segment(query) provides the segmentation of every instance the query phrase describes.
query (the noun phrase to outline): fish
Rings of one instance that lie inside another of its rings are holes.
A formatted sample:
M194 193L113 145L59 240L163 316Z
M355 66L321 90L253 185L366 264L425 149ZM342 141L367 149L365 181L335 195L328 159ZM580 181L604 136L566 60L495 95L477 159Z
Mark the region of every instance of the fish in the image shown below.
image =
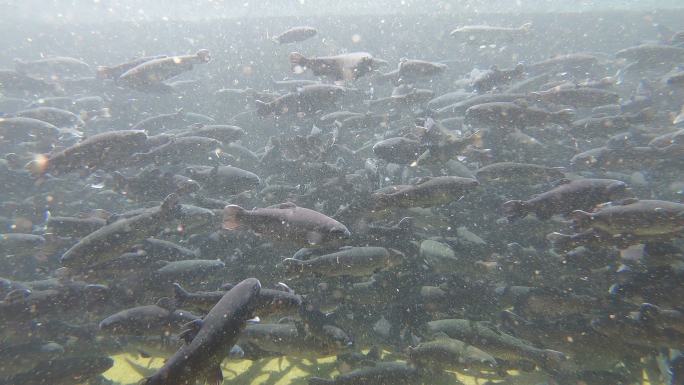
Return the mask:
M405 257L403 254L395 250L388 249L381 247L351 247L334 253L319 256L305 260L301 260L293 258L284 259L281 263L288 274L305 275L315 274L327 277L336 276L367 276L380 269L392 267L399 265Z
M577 210L590 209L599 204L623 197L629 194L627 186L624 182L607 179L587 179L561 180L556 187L534 197L527 201L515 200L508 201L503 204L502 208L509 220L521 218L532 212L540 219L547 219L556 214L568 215Z
M457 39L462 42L473 45L484 45L515 41L524 37L531 33L532 23L526 23L518 27L505 27L482 25L469 25L457 28L453 30L449 33L450 36Z
M141 241L158 233L167 225L167 221L172 220L177 216L179 211L178 196L174 194L169 194L161 205L143 212L130 218L124 218L104 226L82 238L59 258L63 266L75 268L86 268L92 264L116 257Z
M246 325L247 320L253 316L261 286L257 279L250 278L241 282L227 292L200 322L192 322L182 335L186 342L156 373L144 379L142 383L146 385L164 384L165 385L182 384L201 379L206 382L216 384L224 381L220 366L221 362L228 354L230 348L237 342L240 332Z
M223 228L227 230L234 230L244 225L245 227L272 238L307 245L319 245L348 238L352 233L341 223L325 215L310 209L299 207L292 203L283 203L272 207L247 210L235 205L227 205L223 212Z
M313 37L319 32L314 27L303 26L291 28L279 34L272 37L274 41L280 44L289 44L303 41Z

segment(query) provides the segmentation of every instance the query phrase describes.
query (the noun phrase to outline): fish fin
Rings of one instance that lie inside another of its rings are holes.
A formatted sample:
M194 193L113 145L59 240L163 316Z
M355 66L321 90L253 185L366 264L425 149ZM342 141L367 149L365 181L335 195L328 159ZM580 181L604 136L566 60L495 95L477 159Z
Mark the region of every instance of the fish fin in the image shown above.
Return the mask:
M571 180L567 178L561 178L553 183L553 187L557 187L562 185L567 184L571 182Z
M412 217L405 217L401 219L397 225L398 228L403 229L409 229L413 227L414 222L414 218Z
M245 211L242 207L235 205L229 205L224 208L223 215L223 228L227 230L234 230L240 227L240 221L239 216Z
M197 319L187 323L182 327L186 328L178 334L178 338L184 340L185 344L190 344L197 334L201 328L203 324L203 319Z
M177 194L173 193L170 193L164 200L161 205L161 211L167 213L169 213L173 211L178 207L179 203L179 198Z
M504 203L502 207L504 214L510 222L518 219L523 218L529 213L530 209L529 205L525 201L519 200L511 200Z
M567 356L561 352L549 349L544 349L542 352L542 357L544 361L544 369L553 371L557 370L562 363L567 360Z
M272 206L270 207L272 207L280 209L293 209L297 207L295 203L289 202L285 202Z
M174 297L174 298L177 303L181 303L187 299L189 297L190 293L183 288L179 283L173 283Z
M632 198L627 198L611 202L612 205L616 205L623 206L633 204L638 202L640 200L639 199L635 197L630 197Z
M431 177L419 177L414 180L412 184L418 186L416 185L420 185L429 181L433 178Z
M554 232L546 235L546 239L551 243L553 249L560 250L567 250L571 249L572 243L572 236L564 234L558 232Z
M286 284L282 282L278 282L276 285L276 289L277 289L281 290L290 294L295 294L295 291Z
M640 305L637 318L641 322L651 322L657 317L660 312L660 308L658 306L648 303L644 303Z
M223 382L223 374L220 365L218 365L213 368L209 369L209 372L206 377L206 383L209 385L221 385Z
M442 331L438 331L440 332L433 333L431 337L436 340L437 339L449 339L451 338L449 335Z
M583 229L589 227L589 224L593 218L593 214L580 210L576 210L571 213L570 217L573 221L575 227L579 229Z
M172 298L166 297L161 297L155 304L160 307L169 311L173 311L176 309L175 302Z
M31 294L31 290L27 289L16 289L7 293L3 301L3 302L8 303L18 303L22 302Z

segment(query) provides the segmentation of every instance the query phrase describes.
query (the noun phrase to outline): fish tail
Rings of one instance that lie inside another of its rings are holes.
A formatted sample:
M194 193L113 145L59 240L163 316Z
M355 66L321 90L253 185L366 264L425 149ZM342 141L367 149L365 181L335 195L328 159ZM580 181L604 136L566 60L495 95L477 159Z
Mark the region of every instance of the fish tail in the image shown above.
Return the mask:
M242 207L235 205L229 205L224 208L223 215L223 228L229 230L233 230L237 229L241 225L239 217L245 211Z
M511 200L504 203L502 207L505 216L511 221L525 217L530 211L529 205L525 201L517 200Z
M105 66L98 66L96 69L96 78L104 80L105 79L111 79L113 78L112 69L111 67Z
M269 116L272 111L272 110L269 103L264 102L260 100L256 100L255 102L257 114L261 116Z
M306 66L308 60L305 56L298 52L293 52L289 54L289 61L292 67L299 66Z
M532 27L532 23L530 22L528 22L521 25L519 29L524 32L528 32L530 31Z

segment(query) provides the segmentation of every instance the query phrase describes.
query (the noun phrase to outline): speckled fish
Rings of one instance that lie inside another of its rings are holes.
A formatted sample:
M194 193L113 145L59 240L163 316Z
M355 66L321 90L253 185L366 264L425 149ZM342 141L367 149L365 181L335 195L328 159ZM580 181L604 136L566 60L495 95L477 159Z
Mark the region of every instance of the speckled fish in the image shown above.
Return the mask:
M534 164L530 164L510 162L500 162L491 164L477 169L475 173L477 180L483 183L507 183L526 184L530 185L562 179L566 176L561 169L557 168Z
M78 59L70 57L54 56L56 57L49 57L32 61L25 61L18 59L14 59L15 69L19 72L32 76L49 80L54 80L63 77L75 78L85 76L92 75L92 70L88 64Z
M210 51L203 49L192 55L165 57L146 61L126 71L117 79L117 83L131 88L144 90L153 87L185 72L192 70L195 64L200 64L210 62Z
M53 107L38 107L20 111L18 111L15 116L20 117L36 119L47 122L57 127L83 127L85 124L81 117L69 111Z
M275 289L262 289L260 292L256 314L262 317L274 314L296 314L299 310L302 304L302 297L290 291ZM209 311L233 285L222 285L221 290L213 291L187 292L179 283L174 283L174 302L176 306L193 309L203 312Z
M294 275L318 275L326 277L339 276L369 276L379 270L389 268L401 264L404 260L405 256L401 253L395 250L382 247L376 247L366 246L364 247L349 247L333 253L327 254L304 260L289 258L283 260L282 265L287 274Z
M493 371L497 366L496 359L488 353L471 345L469 345L459 340L450 338L445 335L441 335L431 341L422 342L416 346L409 348L409 361L413 364L419 367L434 368L461 371L465 369L471 369L487 371Z
M374 57L370 54L365 52L355 52L333 56L319 57L307 57L297 52L289 54L289 60L293 69L297 72L303 72L308 68L317 76L324 76L334 80L355 80L371 73L388 62Z
M568 109L552 112L547 111L539 108L528 106L524 103L514 102L494 102L475 105L466 110L464 123L476 127L483 127L504 129L523 128L531 126L540 126L549 123L554 123L564 125L570 125L576 116L573 110Z
M157 336L165 333L176 332L180 331L181 326L201 318L187 311L172 309L169 298L163 298L154 305L139 306L122 310L103 319L99 324L99 329L106 334L117 335L150 335Z
M317 84L299 88L297 91L286 94L272 101L268 102L256 101L257 113L261 116L278 115L294 115L302 113L308 114L312 114L320 110L332 109L336 104L347 91L344 87L327 84Z
M317 358L333 355L351 346L351 339L344 333L340 336L339 329L331 325L326 325L331 332L323 335L319 333L314 336L306 332L305 328L289 323L282 324L253 324L246 327L239 340L240 346L255 346L261 350L301 358Z
M476 347L483 350L497 358L513 361L522 360L529 360L543 368L548 369L556 368L567 359L563 353L548 349L541 349L533 346L526 341L517 338L501 331L491 324L487 322L462 319L443 319L427 322L427 329L430 333L435 334L441 332L452 338L471 344Z
M589 210L598 204L625 197L628 193L626 183L617 180L605 179L587 179L562 180L558 186L548 191L538 195L526 201L516 200L508 201L503 204L503 211L510 220L521 218L532 212L540 219L547 219L556 214L568 215L575 210L584 209Z
M251 210L247 210L235 205L226 206L224 212L223 229L234 230L242 226L274 239L293 242L304 245L318 245L345 239L350 236L349 230L341 223L321 213L289 203L282 204L266 208L258 208Z
M305 26L300 26L291 28L271 38L276 42L280 44L287 44L304 41L316 35L318 32L316 28Z
M4 142L19 143L25 141L35 140L44 141L53 141L57 139L60 133L59 128L50 123L37 119L26 117L2 117L0 120L0 142Z
M143 131L124 131L111 131L91 136L76 144L56 153L46 156L41 156L27 165L27 169L38 176L48 173L56 175L79 171L84 172L91 172L98 168L110 169L122 166L118 161L123 157L129 156L144 147L148 137Z
M466 26L455 29L450 32L450 36L458 39L459 41L475 45L482 45L506 42L510 42L528 35L531 31L532 23L526 23L519 27L504 27L481 25Z
M129 250L131 247L149 237L158 234L173 219L177 216L180 209L178 202L178 197L174 194L170 194L161 205L144 211L138 215L125 219L118 220L97 230L83 238L62 255L61 262L63 266L75 268L85 268L92 264L116 257Z
M642 200L630 199L623 202L617 202L601 207L597 212L587 212L580 210L573 211L572 216L575 226L580 230L585 230L593 228L612 235L656 237L676 236L684 231L684 204L659 200Z
M381 209L401 207L405 208L410 207L429 207L448 203L459 199L470 191L474 190L479 186L479 182L475 179L452 176L443 176L441 177L426 177L419 180L414 184L391 186L373 194L373 199L376 209Z
M111 79L116 80L123 74L129 70L138 66L139 65L152 60L162 59L168 57L165 55L158 55L156 56L148 56L136 58L129 61L112 66L98 66L96 70L96 77L100 79Z
M614 92L597 88L571 88L557 87L544 91L532 92L529 97L532 101L560 105L571 106L576 108L583 107L593 107L611 104L617 104L620 100L620 95Z
M432 383L429 381L423 382L423 373L419 370L403 363L393 362L384 362L371 367L357 369L348 373L339 375L333 379L325 379L317 377L311 377L307 380L309 385L412 385L426 383Z
M230 349L236 342L241 331L245 326L248 319L252 318L257 305L257 301L261 286L259 281L253 277L239 283L224 295L221 299L201 321L197 321L190 324L191 329L181 334L186 342L155 374L143 380L142 385L185 385L201 381L219 385L223 380L220 364L229 353Z

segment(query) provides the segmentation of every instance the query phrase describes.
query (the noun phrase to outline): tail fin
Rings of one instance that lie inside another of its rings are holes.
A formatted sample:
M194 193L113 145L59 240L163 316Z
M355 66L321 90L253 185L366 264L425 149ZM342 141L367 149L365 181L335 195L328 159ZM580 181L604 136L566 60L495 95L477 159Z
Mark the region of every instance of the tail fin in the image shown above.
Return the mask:
M530 32L532 27L532 23L531 22L527 22L520 26L519 29L524 32Z
M237 229L240 225L240 221L239 216L245 211L242 207L235 205L229 205L224 208L223 215L223 228L229 230L233 230Z
M413 217L405 217L401 219L397 225L398 228L403 229L410 229L412 228L415 221Z
M292 273L301 271L302 261L294 258L286 258L281 263L283 267L286 271Z
M530 211L529 205L525 201L517 200L511 200L504 203L502 207L504 214L510 222L525 217Z
M571 213L570 217L573 221L574 227L580 230L588 228L590 223L593 218L592 214L581 210L576 210Z
M182 306L182 303L186 301L190 294L190 293L185 290L179 283L173 283L174 297L177 306Z
M108 79L113 79L114 77L112 72L112 68L107 66L98 66L96 69L96 78L101 80Z
M206 49L201 49L197 51L196 55L201 61L206 63L210 61L211 59L210 51Z
M298 52L293 52L289 54L289 61L292 67L298 66L302 66L302 67L306 66L308 60L305 56Z
M114 186L113 186L115 191L121 191L125 188L126 182L126 177L118 171L113 171L112 176L114 182Z
M270 104L262 101L260 100L255 100L256 110L258 115L263 116L267 116L271 114L272 110Z

